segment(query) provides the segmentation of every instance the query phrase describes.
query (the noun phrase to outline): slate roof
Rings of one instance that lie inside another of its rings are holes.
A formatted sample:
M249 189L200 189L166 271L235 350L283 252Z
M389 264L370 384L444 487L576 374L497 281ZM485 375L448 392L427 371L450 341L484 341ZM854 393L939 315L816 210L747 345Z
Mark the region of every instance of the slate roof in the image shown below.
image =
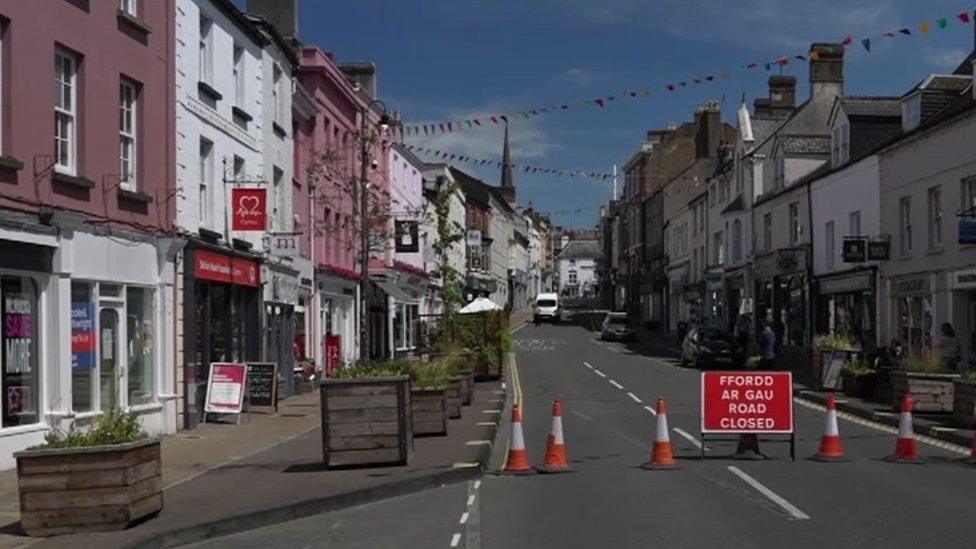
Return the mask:
M599 244L596 240L572 240L559 252L558 259L599 259L602 255Z
M839 99L843 109L848 117L883 117L900 118L901 114L901 101L899 97L881 96L846 96Z
M784 135L777 138L777 143L783 150L787 154L830 154L830 137L824 136Z
M449 168L456 181L467 198L486 207L490 206L490 187L485 183L451 165Z

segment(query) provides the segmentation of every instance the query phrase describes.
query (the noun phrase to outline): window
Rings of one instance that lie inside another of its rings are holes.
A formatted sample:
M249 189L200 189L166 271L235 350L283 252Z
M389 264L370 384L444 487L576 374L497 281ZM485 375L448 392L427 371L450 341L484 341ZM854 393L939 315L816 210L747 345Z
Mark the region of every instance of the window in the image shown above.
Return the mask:
M840 147L840 164L846 163L849 159L849 138L850 130L849 125L845 123L840 127L840 136L841 140Z
M72 358L71 362L72 382L72 409L76 412L88 412L94 409L98 384L96 361L95 307L93 291L93 284L79 281L71 281L71 346Z
M849 213L849 227L848 236L862 236L861 229L860 210Z
M899 205L900 219L900 245L902 254L908 254L912 252L912 229L911 206L911 200L908 196L901 198Z
M831 156L832 166L836 167L841 164L840 144L841 142L841 129L839 126L835 126L832 130L831 135Z
M969 177L962 180L961 187L961 202L962 210L965 211L976 208L976 177ZM972 213L976 214L976 210Z
M244 159L240 157L235 155L233 158L233 177L235 182L241 183L246 181L246 176L245 169L246 165Z
M119 108L120 116L120 186L132 190L136 188L137 174L137 112L138 90L134 83L123 80L120 84Z
M724 263L724 252L723 235L721 231L720 231L713 234L713 246L714 252L713 261L715 265L722 266Z
M2 368L2 427L8 427L38 423L39 367L39 306L37 286L32 278L19 276L0 276L0 318L2 325L0 332L0 364Z
M569 269L568 272L568 281L570 285L574 285L578 284L578 275L577 270L573 269Z
M211 83L213 74L213 64L212 31L213 21L205 16L201 16L199 22L199 63L198 67L199 71L199 79L204 82Z
M791 245L795 245L799 243L801 235L801 232L799 216L799 203L791 203L789 206L789 220L790 242Z
M210 225L211 221L211 195L209 186L212 182L213 170L213 143L208 140L201 138L199 146L199 169L198 173L199 183L199 221L201 225L205 227Z
M244 58L244 49L235 43L233 53L233 75L235 86L235 104L242 109L245 104L246 90Z
M133 16L137 16L137 0L120 0L119 10Z
M772 218L771 213L765 213L763 218L764 236L764 251L769 252L772 248Z
M273 67L272 90L273 121L280 124L283 118L284 111L282 103L284 98L284 90L281 89L282 84L283 72L281 68L277 63Z
M397 303L394 319L394 340L397 350L405 351L416 348L416 343L418 316L418 305Z
M126 325L127 351L128 402L129 406L144 404L153 401L155 372L154 363L154 326L154 304L152 289L129 286L126 290Z
M285 224L281 213L285 211L284 203L285 197L285 193L282 187L284 172L275 165L273 168L273 191L272 201L273 205L272 212L272 225L277 230L282 232L285 228Z
M827 269L831 269L834 268L835 260L835 238L834 221L826 222L825 229L825 261Z
M928 189L928 240L929 248L936 248L942 245L942 232L943 216L941 196L941 187L937 186Z
M742 225L741 220L736 219L733 223L732 228L732 258L734 263L737 264L742 261L743 257L742 242Z
M785 161L786 161L784 157L781 157L776 160L775 169L775 189L781 189L785 187Z
M78 60L76 56L61 49L55 51L55 122L54 153L55 169L72 175L76 173L77 165L76 158L77 144L76 139L77 109L76 104L77 88L77 70Z

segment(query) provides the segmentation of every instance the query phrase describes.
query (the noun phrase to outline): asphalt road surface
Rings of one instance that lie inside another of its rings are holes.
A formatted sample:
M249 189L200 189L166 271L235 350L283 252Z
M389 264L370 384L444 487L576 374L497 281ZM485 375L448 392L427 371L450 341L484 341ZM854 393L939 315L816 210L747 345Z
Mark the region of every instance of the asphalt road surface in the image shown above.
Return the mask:
M806 459L817 451L824 424L823 410L798 401L796 407L797 461L790 461L788 444L762 441L766 461L733 461L734 442L708 442L705 460L699 460L700 372L677 366L666 350L647 341L636 353L633 346L597 341L597 334L574 325L526 326L517 332L518 388L522 396L525 438L534 463L544 455L552 399L560 396L565 406L564 432L575 473L518 477L487 475L481 480L214 540L211 547L462 547L477 548L604 547L608 548L689 547L772 548L975 547L976 468L958 462L967 450L933 441L919 441L922 465L892 464L881 460L895 448L893 430L842 416L839 424L849 462L823 463ZM659 395L667 399L670 434L681 468L674 471L645 471L638 466L648 460L655 429L654 404ZM507 445L496 446L496 462L502 458Z

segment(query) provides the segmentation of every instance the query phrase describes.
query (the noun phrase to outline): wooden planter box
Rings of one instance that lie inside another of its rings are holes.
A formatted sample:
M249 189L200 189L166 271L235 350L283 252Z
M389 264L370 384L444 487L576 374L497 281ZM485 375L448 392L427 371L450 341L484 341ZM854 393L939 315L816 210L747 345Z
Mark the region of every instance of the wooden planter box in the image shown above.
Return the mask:
M873 373L858 375L845 371L841 375L844 394L851 397L865 399L874 398L877 383L877 374Z
M953 382L959 378L959 374L935 374L898 371L891 373L892 393L892 407L894 411L900 411L903 398L906 393L910 394L915 402L914 411L919 412L949 413L953 411Z
M163 507L161 476L160 444L158 438L132 443L81 448L28 450L16 453L22 529L30 536L49 536L79 533L123 530L134 521L158 513Z
M811 371L814 383L821 390L837 390L842 388L842 365L847 361L858 356L861 351L853 349L814 349L812 354Z
M447 407L447 387L439 387L435 388L411 388L412 422L413 436L435 435L446 435L448 422Z
M449 378L449 384L446 389L446 405L448 418L457 419L461 417L462 397L462 388L464 376L454 375Z
M462 405L466 406L470 406L473 400L475 376L473 370L471 371L462 372L457 375L462 376L461 397Z
M407 464L412 447L412 412L409 376L384 378L342 379L327 379L320 383L321 414L323 445L323 459L326 467Z
M968 380L958 379L953 382L953 421L956 425L965 429L972 429L976 423L976 380Z

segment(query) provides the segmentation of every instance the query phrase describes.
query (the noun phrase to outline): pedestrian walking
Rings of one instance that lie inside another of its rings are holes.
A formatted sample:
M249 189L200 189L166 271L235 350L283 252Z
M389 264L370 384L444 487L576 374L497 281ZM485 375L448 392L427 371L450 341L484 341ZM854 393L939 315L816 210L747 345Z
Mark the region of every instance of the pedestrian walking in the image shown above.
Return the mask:
M959 342L951 324L947 322L942 324L941 329L941 336L939 340L939 353L941 361L946 364L949 368L963 375L968 374L968 365L960 360L961 351Z
M760 320L760 351L761 355L760 370L773 370L775 367L775 350L776 336L768 320L764 318Z

